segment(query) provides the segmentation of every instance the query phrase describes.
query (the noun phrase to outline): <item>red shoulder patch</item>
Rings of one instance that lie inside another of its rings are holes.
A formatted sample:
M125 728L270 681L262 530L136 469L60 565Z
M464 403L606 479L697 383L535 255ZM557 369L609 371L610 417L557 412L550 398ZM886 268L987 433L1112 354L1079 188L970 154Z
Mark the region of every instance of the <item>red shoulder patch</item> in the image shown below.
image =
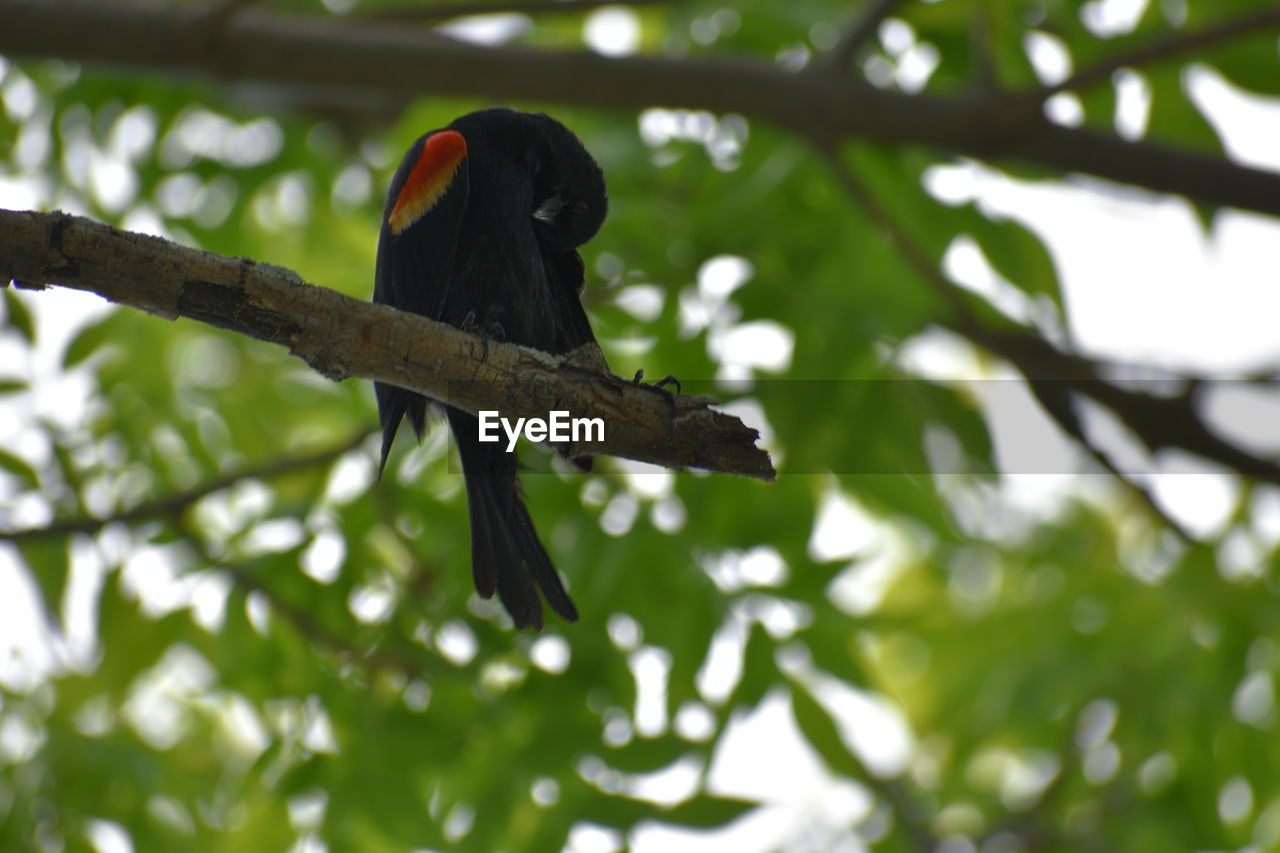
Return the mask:
M465 140L460 133L454 130L443 130L432 135L425 140L420 154L398 195L394 206L388 217L388 224L393 235L398 234L415 222L424 214L431 210L448 189L460 164L467 153Z

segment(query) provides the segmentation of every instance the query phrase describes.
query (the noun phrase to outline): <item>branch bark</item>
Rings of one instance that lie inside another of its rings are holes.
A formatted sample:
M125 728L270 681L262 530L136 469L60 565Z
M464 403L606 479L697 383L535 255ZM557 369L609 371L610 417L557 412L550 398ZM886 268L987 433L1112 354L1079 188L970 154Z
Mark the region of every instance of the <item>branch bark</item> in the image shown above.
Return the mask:
M397 385L467 411L498 410L506 417L545 418L553 410L567 410L575 417L604 419L604 441L574 445L573 455L609 454L674 468L694 467L772 480L775 473L767 453L754 445L759 434L736 418L710 409L711 398L672 394L576 365L572 356L557 358L526 347L484 340L450 326L303 282L290 270L195 249L61 213L0 211L0 278L38 287L47 282L82 290L171 319L186 317L282 345L331 380L359 377Z
M416 95L433 93L557 102L611 109L677 106L738 113L769 121L822 142L853 136L892 142L918 143L990 161L1021 161L1058 173L1077 172L1216 204L1280 216L1280 174L1151 142L1129 142L1109 133L1053 125L1044 118L1037 98L986 93L949 96L911 95L875 89L857 77L818 63L803 72L789 72L763 61L743 58L606 57L586 52L481 47L385 22L285 15L255 8L244 9L219 25L202 5L160 6L129 2L0 0L0 54L108 63L167 72L194 72L221 78L350 93Z

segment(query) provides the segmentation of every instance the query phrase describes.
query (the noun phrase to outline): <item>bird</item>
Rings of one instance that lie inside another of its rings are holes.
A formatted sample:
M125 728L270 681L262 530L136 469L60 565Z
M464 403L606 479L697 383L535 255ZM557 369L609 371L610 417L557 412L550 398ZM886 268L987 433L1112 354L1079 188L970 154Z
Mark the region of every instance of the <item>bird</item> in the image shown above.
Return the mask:
M604 173L574 133L551 116L497 107L469 113L418 138L405 153L390 183L379 234L373 300L494 339L529 346L554 355L600 351L579 296L586 280L579 248L598 232L608 211ZM517 628L543 628L542 597L565 621L576 621L579 614L535 529L518 482L516 457L501 443L479 442L477 417L448 406L444 410L459 452L469 512L472 573L476 590L483 599L496 594ZM420 440L429 400L418 394L384 383L374 383L382 433L380 478L400 424L406 416Z

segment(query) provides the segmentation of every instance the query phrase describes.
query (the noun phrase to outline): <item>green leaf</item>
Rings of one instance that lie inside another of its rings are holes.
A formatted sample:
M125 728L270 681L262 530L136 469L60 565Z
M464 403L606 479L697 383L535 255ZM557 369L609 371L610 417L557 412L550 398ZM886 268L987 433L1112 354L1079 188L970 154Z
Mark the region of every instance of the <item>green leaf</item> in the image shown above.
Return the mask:
M63 369L69 369L79 364L97 352L120 332L119 324L112 322L113 314L102 321L86 326L71 341L63 354Z
M1158 65L1142 70L1151 87L1151 101L1146 138L1152 141L1173 144L1210 154L1221 156L1223 152L1222 142L1216 130L1189 98L1185 90L1185 77L1182 67L1176 64Z
M1233 39L1217 48L1206 59L1235 85L1253 92L1274 97L1280 93L1280 75L1277 70L1280 59L1277 55L1277 41L1273 28L1271 32L1259 32L1240 38Z
M4 299L6 311L6 326L16 331L29 343L34 343L35 339L34 323L29 309L10 286L4 289Z
M1048 297L1058 309L1062 310L1060 286L1054 261L1041 239L1033 232L1012 218L997 221L982 219L983 224L974 229L974 234L984 254L998 273L1011 283L1028 294Z
M838 732L838 728L826 710L813 698L808 689L797 683L793 683L790 692L792 712L802 733L813 748L834 771L854 779L867 779L867 771L855 756L851 754Z
M56 613L61 606L63 594L70 570L67 542L57 537L40 537L20 541L19 549L32 575L43 596L46 609L51 613Z
M571 125L605 169L611 198L609 221L583 248L590 321L619 373L677 374L689 390L763 408L785 472L774 484L686 472L643 482L604 459L591 476L550 473L543 456L519 477L540 540L568 582L583 618L536 634L512 631L474 596L466 489L455 464L440 458L414 471L405 440L386 478L335 503L324 493L331 479L359 482L365 459L224 488L182 517L111 526L91 538L106 570L94 602L97 658L28 691L0 690L3 711L45 735L21 763L0 764L0 850L59 845L84 851L89 817L123 825L137 850L285 850L299 841L299 797L325 802L318 838L333 850L557 851L575 825L725 827L755 806L694 790L676 807L605 793L579 775L593 755L619 773L647 774L719 754L731 719L786 689L799 731L841 778L867 779L839 716L778 668L778 656L801 644L817 668L891 703L913 733L912 771L875 810L891 828L876 850L913 851L915 826L950 832L977 810L984 831L1019 825L1030 812L1064 850L1082 838L1114 851L1264 847L1268 792L1280 789L1280 748L1264 698L1280 662L1266 489L1240 497L1224 515L1222 542L1169 539L1140 495L1088 481L1028 506L1019 479L993 475L990 425L966 393L898 374L897 355L958 314L802 135L762 119L677 110L613 112L529 102ZM28 176L97 218L123 224L63 172L80 148L117 152L137 192L133 211L155 209L174 238L234 256L290 266L318 282L368 298L384 191L400 154L415 137L487 102L435 95L398 110L325 99L267 108L210 82L82 65L73 58L8 62L3 87L35 95L30 114L0 112L0 140L50 128L47 156L32 163L31 147L0 145L0 173ZM5 486L41 490L58 519L173 496L241 467L287 456L377 421L370 382L327 383L281 350L201 325L120 309L71 339L61 361L88 382L92 406L46 421L16 405L23 442L0 461ZM1025 46L1032 29L1060 38L1075 69L1266 6L1259 0L1148 2L1132 33L1098 35L1096 0L901 3L847 70L886 69L938 52L927 94L972 99L989 83L1014 95L1039 85ZM935 267L958 235L972 235L996 270L1033 299L1060 301L1054 261L1018 222L987 222L976 205L939 203L924 176L958 162L946 146L843 140L840 153L881 208ZM679 2L637 11L643 53L770 64L808 49L816 62L866 3L740 1L728 9ZM1151 64L1151 141L1222 158L1221 140L1183 91L1185 69L1200 61L1259 93L1279 87L1273 35L1259 34ZM670 655L666 708L706 725L706 739L635 738L618 750L601 743L602 714L636 703L631 652L649 646ZM790 367L727 392L717 350L739 323L772 322L796 335ZM325 584L307 575L301 549L247 556L246 518L302 524L307 540L341 552L341 572ZM1114 780L1083 784L1074 745L1090 703L1110 701L1117 711L1107 739L1123 758ZM818 501L834 481L867 512L839 560L814 554ZM19 552L54 620L67 593L70 541L60 537L22 542ZM741 681L719 704L703 696L716 630L750 613ZM584 46L585 12L533 15L518 44L550 52ZM28 349L43 293L6 292L2 338L15 353ZM1012 770L1039 772L1056 761L1065 784L1028 812L999 782ZM1063 174L1013 159L1036 140L1012 132L984 148L1011 179L1063 180ZM1091 133L1113 133L1116 87L1103 83L1079 94ZM1217 812L1224 784L1247 779L1257 813L1229 826ZM719 291L703 264L725 254L744 259L751 274L733 293ZM616 294L634 284L652 285L663 305L651 320L624 311ZM940 477L923 449L928 434L954 436L964 459ZM157 691L149 674L171 649L203 659ZM475 807L475 824L459 840L444 837L446 818L459 803ZM957 293L971 314L997 331L1009 321L975 295ZM154 707L174 721L171 746L151 745L147 712ZM905 129L933 102L886 93ZM564 671L545 673L533 662L561 642L570 650ZM747 555L778 554L787 571L762 581ZM0 401L17 404L27 386L9 370ZM323 754L308 736L328 726L339 750ZM467 660L447 661L437 640L454 635ZM157 818L165 809L189 816L189 835ZM361 621L368 600L386 600L386 619ZM323 15L304 0L277 0L281 11ZM1164 751L1174 775L1148 786ZM617 629L625 613L638 628L634 647ZM27 445L46 447L50 462L26 463ZM362 12L393 7L404 0L361 0ZM261 148L272 156L247 166L239 155Z
M636 737L622 748L602 752L601 757L613 768L626 773L647 773L654 772L670 765L696 749L688 742L673 736L653 739Z
M644 820L653 818L657 812L651 804L621 796L600 796L591 801L589 811L586 817L593 822L625 830Z
M661 813L662 820L683 826L695 827L701 829L714 829L725 825L761 805L752 801L718 797L710 795L701 795L684 802Z
M743 659L742 677L732 694L731 701L737 706L755 706L778 684L778 671L775 660L776 645L763 628L753 623L747 636Z
M0 469L24 481L29 487L38 488L40 480L38 472L25 460L0 448Z

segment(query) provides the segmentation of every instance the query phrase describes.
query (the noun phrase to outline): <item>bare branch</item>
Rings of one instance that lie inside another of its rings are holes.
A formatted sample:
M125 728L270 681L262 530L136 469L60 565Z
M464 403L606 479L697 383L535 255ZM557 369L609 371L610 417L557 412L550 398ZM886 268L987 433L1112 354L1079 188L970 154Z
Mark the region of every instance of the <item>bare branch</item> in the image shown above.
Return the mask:
M864 6L860 10L831 53L829 61L834 69L845 70L857 50L874 36L880 24L887 17L906 0L865 0Z
M1028 331L1003 332L988 327L969 309L950 282L905 229L879 205L834 151L826 148L823 152L847 191L883 229L925 281L951 304L956 317L940 324L1010 363L1024 376L1045 411L1064 432L1080 443L1091 456L1135 491L1137 496L1184 539L1187 533L1160 510L1150 493L1122 473L1103 453L1089 442L1077 418L1070 394L1079 394L1112 411L1148 449L1177 448L1250 477L1280 486L1280 465L1246 452L1215 434L1197 411L1193 392L1169 398L1120 387L1103 379L1096 361L1060 351L1044 339Z
M1121 387L1102 378L1098 362L1059 351L1048 342L1030 332L999 332L969 323L955 326L955 330L989 351L1008 360L1025 376L1044 382L1052 382L1092 400L1114 413L1149 450L1180 449L1259 481L1280 485L1280 464L1249 453L1218 436L1205 422L1196 408L1196 383L1189 383L1187 393L1174 396L1161 396Z
M12 56L47 56L177 72L191 72L305 89L413 96L434 92L505 99L528 99L613 109L677 106L738 113L776 123L817 141L851 136L928 145L990 161L1011 160L1041 166L1058 173L1080 172L1157 191L1180 194L1203 202L1280 216L1280 174L1154 143L1125 141L1110 133L1048 123L1034 98L990 94L942 96L879 91L855 76L831 68L792 73L767 62L741 58L606 57L583 51L545 51L513 47L495 49L461 43L431 32L383 22L283 15L256 8L243 9L227 22L225 36L210 42L203 17L184 6L151 6L128 2L44 2L40 0L0 0L0 53Z
M1081 70L1072 76L1056 84L1039 89L1033 94L1040 101L1060 92L1084 89L1110 78L1113 73L1122 68L1136 68L1181 56L1237 38L1280 27L1280 6L1272 6L1243 14L1200 29L1183 32L1158 40L1143 44L1131 50L1119 53Z
M358 446L374 431L357 434L329 448L306 454L287 457L248 467L216 478L185 491L147 502L112 516L103 518L88 517L58 521L43 527L14 531L0 531L0 539L15 542L63 536L75 533L93 533L110 524L118 522L135 522L158 517L177 516L193 504L207 496L249 479L268 479L329 462Z
M125 231L68 214L0 211L0 280L58 284L87 291L171 319L186 317L282 345L331 380L359 377L401 386L465 411L498 410L506 417L546 418L551 411L567 411L577 418L601 418L605 423L603 440L574 446L574 455L608 454L675 468L694 467L772 480L775 474L767 453L754 446L759 434L736 418L709 408L710 398L672 394L591 369L588 358L556 358L529 348L485 340L447 325L306 283L290 270L184 247L166 240Z
M1117 481L1126 485L1151 514L1186 543L1195 542L1194 538L1182 525L1161 507L1154 494L1134 478L1120 469L1107 453L1090 441L1077 414L1074 401L1068 389L1061 388L1057 382L1032 379L1027 383L1033 395L1053 421L1066 433L1104 470L1114 477Z

